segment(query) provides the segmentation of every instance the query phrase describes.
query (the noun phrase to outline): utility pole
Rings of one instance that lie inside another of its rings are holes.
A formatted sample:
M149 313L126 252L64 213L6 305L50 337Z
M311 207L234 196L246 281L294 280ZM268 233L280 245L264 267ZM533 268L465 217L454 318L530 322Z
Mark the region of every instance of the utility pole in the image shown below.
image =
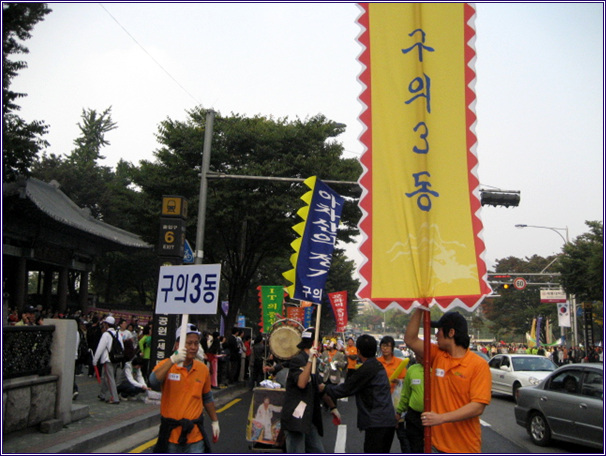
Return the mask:
M203 246L204 241L205 219L207 196L207 175L209 170L210 162L213 127L215 112L209 109L206 116L205 131L203 150L202 165L200 177L201 179L200 186L198 212L196 242L194 256L194 264L202 264L204 255Z

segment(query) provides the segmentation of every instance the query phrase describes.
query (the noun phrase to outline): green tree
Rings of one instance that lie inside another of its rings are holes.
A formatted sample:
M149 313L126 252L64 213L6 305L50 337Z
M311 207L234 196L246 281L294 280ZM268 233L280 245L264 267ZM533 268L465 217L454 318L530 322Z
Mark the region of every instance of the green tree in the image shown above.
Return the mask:
M268 181L230 180L210 181L207 208L204 253L204 263L221 263L223 280L226 286L222 288L222 299L230 301L230 310L226 320L227 328L232 327L240 309L255 302L258 272L263 265L275 258L288 259L293 252L290 246L297 234L290 228L299 222L296 212L303 204L299 198L308 190L303 184ZM214 124L210 170L231 175L270 176L300 178L316 175L321 179L355 181L362 171L356 159L341 159L342 145L333 139L341 133L344 127L319 115L303 121L267 118L262 116L246 117L239 115L223 116L217 114ZM149 207L158 208L163 195L180 195L188 199L190 208L197 208L200 182L198 171L201 162L206 116L206 110L197 107L189 112L186 121L165 120L161 123L157 137L162 146L155 154L155 162L141 161L139 168L132 168L134 182L145 194ZM360 214L355 202L359 189L341 185L336 190L348 199L343 212L339 235L340 240L348 242L357 234L357 221ZM155 241L157 234L158 210L148 213L146 236ZM197 224L196 214L191 209L188 221L188 239L194 240ZM286 285L280 274L290 268L286 262L284 269L275 272L275 279Z
M584 304L591 304L592 314L588 320L598 326L598 331L593 331L596 335L595 342L603 340L604 326L603 322L604 312L603 304L604 288L603 284L604 280L603 272L604 268L603 259L604 246L603 241L603 221L586 221L589 231L576 238L573 242L566 244L556 266L561 275L562 286L568 294L575 295L577 305L585 307ZM584 319L578 318L578 322Z
M604 268L603 257L604 259L603 221L585 221L590 231L579 236L572 242L568 243L564 246L563 253L555 267L561 274L561 280L563 287L567 293L576 295L578 301L602 301L604 296L603 275Z
M126 192L132 196L134 191L128 189L127 172L122 172L118 177L109 166L103 166L98 162L105 158L101 153L101 149L111 144L106 137L107 133L117 128L111 117L111 106L99 115L95 109L83 109L79 124L80 134L74 141L75 148L65 157L45 153L32 167L32 175L37 178L48 182L53 179L61 184L61 190L75 202L79 207L88 208L94 218L123 227L119 217L113 217L115 201L113 191ZM120 185L111 185L115 179L119 180ZM127 165L117 165L120 169Z
M27 68L27 63L22 60L11 60L10 56L17 54L26 54L30 51L24 46L23 41L29 39L34 26L52 11L43 3L2 3L3 15L2 19L3 37L3 182L12 181L20 175L29 176L31 166L38 154L49 143L42 138L47 132L48 126L41 121L27 122L16 113L20 110L17 100L27 95L10 90L11 83L20 70Z
M80 207L88 209L92 217L128 231L139 233L140 220L148 213L141 194L132 188L131 173L132 166L121 159L114 170L99 163L104 157L100 151L111 144L106 135L117 128L117 124L112 120L111 106L100 113L93 109L83 109L78 126L81 134L74 140L75 148L65 157L46 153L32 165L32 176L47 182L55 180L61 184L61 190ZM157 262L153 251L126 253L117 251L108 253L98 260L90 282L92 293L98 294L105 303L118 307L125 307L136 303L140 306L149 306L153 303L157 276ZM75 295L78 275L74 275L69 281L70 293Z
M530 331L533 319L543 315L544 320L548 318L554 325L557 321L557 310L554 304L540 303L540 288L529 286L523 290L518 290L512 287L506 288L496 286L495 291L501 297L487 298L482 305L483 316L489 320L488 327L493 337L499 340L525 342L525 334ZM555 256L545 258L535 255L529 258L522 259L514 257L510 257L496 261L495 273L539 273L555 261ZM533 278L533 282L553 283L557 280L555 276L537 276Z
M112 190L117 186L109 187L116 176L110 167L100 165L99 161L105 158L100 154L100 150L111 143L106 139L106 134L118 127L111 119L111 106L99 115L96 110L88 109L83 109L79 124L80 134L74 141L76 147L65 158L52 154L44 154L32 167L32 176L45 181L55 180L61 184L61 188L79 207L88 208L96 219L112 223L113 221L107 219L107 214L112 212L112 208L114 204ZM123 180L127 173L122 173L121 184L129 184Z

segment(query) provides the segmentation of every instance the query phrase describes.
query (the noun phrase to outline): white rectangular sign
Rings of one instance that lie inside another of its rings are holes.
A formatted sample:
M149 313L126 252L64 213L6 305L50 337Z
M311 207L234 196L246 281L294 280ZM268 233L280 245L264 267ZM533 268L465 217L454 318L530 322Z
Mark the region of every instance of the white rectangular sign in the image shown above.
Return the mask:
M181 265L161 266L158 284L155 312L159 314L178 314L211 315L217 314L217 310L221 264L199 264L197 265Z
M551 303L566 302L566 292L562 289L541 289L540 292L540 303Z

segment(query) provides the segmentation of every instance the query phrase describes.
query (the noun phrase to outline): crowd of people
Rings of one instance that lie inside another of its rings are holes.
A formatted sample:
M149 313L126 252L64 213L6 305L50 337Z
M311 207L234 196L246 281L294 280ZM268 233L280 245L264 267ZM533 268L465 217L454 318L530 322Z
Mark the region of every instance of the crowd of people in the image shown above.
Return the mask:
M27 306L20 315L16 309L10 309L7 320L9 325L20 326L44 325L47 319L71 319L77 323L76 348L74 355L74 368L73 399L77 399L79 392L76 377L87 375L91 377L98 375L102 381L99 398L110 404L116 404L123 400L142 399L148 389L147 382L150 366L152 323L141 325L137 316L133 314L130 319L119 318L117 322L113 316L93 311L85 314L78 310L64 314L57 312L52 313L40 307ZM124 351L126 359L124 363L110 363L109 356L112 335L117 337Z
M187 326L185 345L179 349L180 328L177 332L173 355L154 366L150 366L152 324L141 326L135 316L130 320L92 313L83 317L80 313L57 317L75 319L78 324L78 348L75 353L76 375L82 375L86 366L89 375L101 377L99 399L109 404L143 398L150 389L161 391L161 424L156 452L182 453L209 452L211 437L206 435L202 424L204 410L211 420L212 441L219 439L219 424L212 391L232 383L246 382L251 389L262 385L268 377L279 381L285 392L282 408L271 407L271 413L280 413L280 427L284 432L286 453L324 453L322 413L331 413L334 425L342 422L337 399L354 396L357 404L357 427L364 432L364 453L389 453L395 437L403 453L422 453L425 447L424 429L431 426L431 447L433 452L456 453L476 453L481 451L481 430L479 418L491 399L491 375L487 363L470 349L471 342L465 318L456 311L447 312L431 326L438 331L428 353L419 335L422 311L418 310L413 313L404 337L407 359L394 356L395 339L386 335L379 340L368 334L344 340L335 335L315 339L315 329L309 328L302 333L298 354L289 360L273 359L267 336L257 335L254 340L240 328L233 328L227 337L216 332L200 331L192 324ZM528 347L524 345L500 343L473 347L490 357L500 353L528 353L546 356L559 365L575 362L603 362L602 347L593 347L586 352L582 347ZM27 307L20 317L12 311L8 321L15 325L43 324L44 320L35 308ZM424 410L424 372L423 361L426 357L430 364L432 410ZM115 362L110 355L115 339L121 344L125 357L123 362ZM264 401L256 415L269 416L270 407ZM272 432L266 425L263 430L265 438ZM74 379L74 398L79 394Z
M537 345L530 346L519 343L502 343L498 344L478 344L477 349L481 351L489 357L499 354L511 354L515 353L522 354L531 354L545 356L559 366L572 363L595 362L603 362L603 348L597 345L589 347L587 351L583 346L574 346L570 347L559 345Z

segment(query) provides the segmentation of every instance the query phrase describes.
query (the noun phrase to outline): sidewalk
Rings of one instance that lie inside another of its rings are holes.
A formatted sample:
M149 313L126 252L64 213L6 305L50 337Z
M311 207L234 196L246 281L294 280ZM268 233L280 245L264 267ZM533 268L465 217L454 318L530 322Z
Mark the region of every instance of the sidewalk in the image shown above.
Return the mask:
M98 399L99 385L95 378L90 378L85 375L76 377L76 382L79 388L79 397L72 402L74 407L82 409L82 406L88 406L90 416L71 423L65 426L58 432L51 434L44 434L35 427L2 436L2 454L11 453L24 453L28 454L43 453L89 453L113 442L153 426L159 426L160 420L160 405L146 404L142 401L123 401L119 404L107 404ZM222 390L213 389L213 393L218 406L222 402L221 398L235 393L246 387L243 383L230 386Z

